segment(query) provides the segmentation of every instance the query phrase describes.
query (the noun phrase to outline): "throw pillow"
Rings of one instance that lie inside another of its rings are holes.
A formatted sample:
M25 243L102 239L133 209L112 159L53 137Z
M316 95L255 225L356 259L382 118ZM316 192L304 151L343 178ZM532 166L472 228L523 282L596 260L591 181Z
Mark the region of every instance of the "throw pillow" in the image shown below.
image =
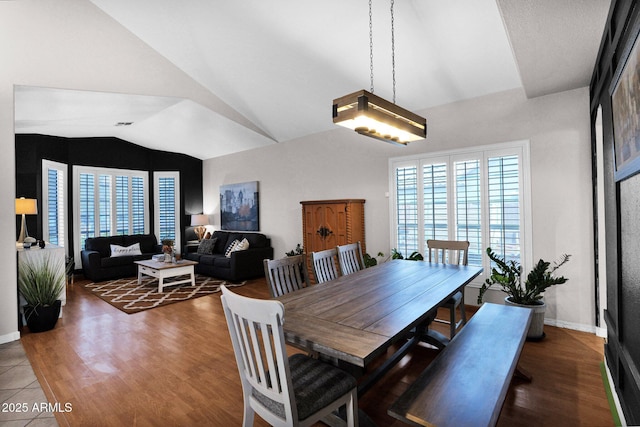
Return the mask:
M216 244L217 238L214 238L210 239L203 239L200 243L197 249L197 253L199 254L206 255L210 255L214 253L214 249Z
M247 239L246 238L241 241L235 240L231 243L227 249L226 253L225 251L225 256L229 258L233 252L245 250L249 248L249 243Z
M239 244L235 247L234 251L239 251L248 249L250 245L247 239L245 237L243 240L239 242Z
M225 256L228 258L232 257L231 256L231 254L235 249L235 248L240 242L241 241L235 240L230 244L229 244L225 252Z
M111 257L131 256L138 255L142 255L140 248L140 243L135 243L131 245L126 247L118 245L110 245L111 253Z

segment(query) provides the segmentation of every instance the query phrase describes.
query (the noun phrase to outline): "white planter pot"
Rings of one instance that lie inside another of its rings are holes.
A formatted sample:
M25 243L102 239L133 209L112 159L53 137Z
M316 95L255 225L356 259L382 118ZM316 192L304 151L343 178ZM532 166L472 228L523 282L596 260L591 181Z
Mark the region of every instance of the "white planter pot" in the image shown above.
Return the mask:
M533 313L529 329L527 335L527 340L533 340L531 341L539 340L543 339L545 336L543 328L544 328L544 317L546 309L546 304L541 300L541 304L533 305L529 305L517 304L510 301L509 297L505 297L505 304L515 306L530 308L533 312Z

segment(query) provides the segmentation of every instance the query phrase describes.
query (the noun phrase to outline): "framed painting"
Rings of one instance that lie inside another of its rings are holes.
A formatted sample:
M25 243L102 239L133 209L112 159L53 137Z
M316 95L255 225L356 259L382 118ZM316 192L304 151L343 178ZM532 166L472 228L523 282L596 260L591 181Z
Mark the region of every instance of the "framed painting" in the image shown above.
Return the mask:
M221 230L248 231L259 231L259 196L258 181L224 185L220 186Z
M634 26L634 30L622 53L620 64L612 81L612 113L613 119L614 141L615 181L618 181L640 172L640 44L638 40L640 25L639 19Z

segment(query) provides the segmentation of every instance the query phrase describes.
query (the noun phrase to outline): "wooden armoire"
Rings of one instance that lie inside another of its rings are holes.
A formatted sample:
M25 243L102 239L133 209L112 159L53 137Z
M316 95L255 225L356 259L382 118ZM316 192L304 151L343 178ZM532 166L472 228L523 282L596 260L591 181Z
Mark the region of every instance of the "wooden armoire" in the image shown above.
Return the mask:
M343 199L339 200L301 201L303 217L303 244L304 250L308 254L326 249L334 248L339 245L354 243L360 241L363 253L366 253L364 210L365 199Z

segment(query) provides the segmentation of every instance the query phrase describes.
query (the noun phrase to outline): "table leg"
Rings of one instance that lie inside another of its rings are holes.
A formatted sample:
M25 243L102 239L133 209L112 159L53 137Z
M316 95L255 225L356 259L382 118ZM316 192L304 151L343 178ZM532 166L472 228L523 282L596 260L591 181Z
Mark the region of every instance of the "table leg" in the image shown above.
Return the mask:
M161 274L159 277L158 292L161 293L163 292L163 277Z
M142 273L140 267L138 269L138 277L137 284L140 285L142 281Z
M192 266L190 273L191 281L191 285L194 286L196 285L195 280L195 276L194 269Z

